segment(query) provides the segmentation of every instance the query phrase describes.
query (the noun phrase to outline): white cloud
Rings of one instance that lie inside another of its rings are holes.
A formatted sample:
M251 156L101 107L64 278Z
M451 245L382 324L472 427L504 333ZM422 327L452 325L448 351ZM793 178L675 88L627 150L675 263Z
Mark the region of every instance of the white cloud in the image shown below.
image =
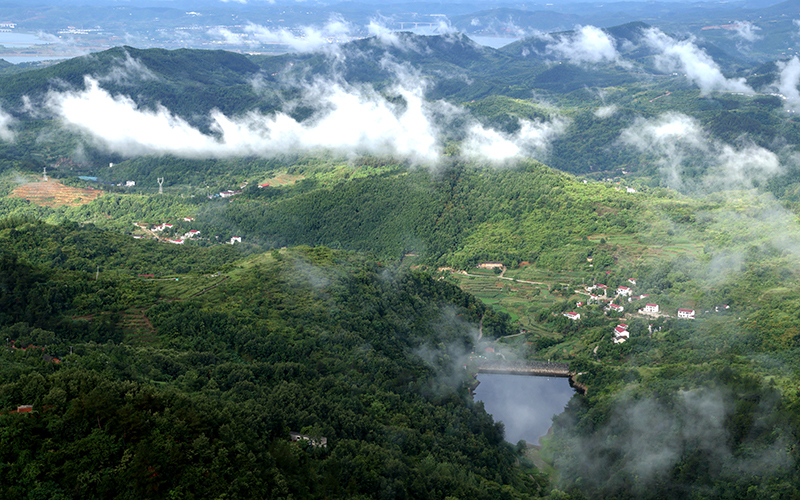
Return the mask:
M434 28L434 33L439 34L447 34L457 32L457 29L450 23L449 19L441 17L443 18L439 18L438 22Z
M753 25L750 21L737 21L733 23L734 27L734 31L737 36L748 42L753 42L763 37L756 34L756 31L762 30L757 26Z
M567 121L561 118L556 118L548 122L521 120L520 129L514 134L504 134L493 129L488 129L479 124L474 124L469 128L467 137L462 146L462 153L469 157L488 160L495 163L501 163L522 156L533 156L542 159L548 152L550 145L555 138L564 133L567 127Z
M656 156L659 168L668 186L676 189L685 188L715 190L749 188L773 176L781 174L784 170L777 156L770 151L753 144L749 144L738 148L710 138L695 119L679 113L667 113L656 118L650 119L639 118L620 134L619 141L622 145L629 146ZM683 179L684 166L690 158L693 166L705 166L706 170L701 179Z
M644 42L654 49L660 52L656 57L656 65L663 71L678 71L685 74L687 78L698 86L703 94L716 91L730 91L751 94L755 92L746 84L744 78L728 79L723 75L718 65L709 55L690 40L677 41L655 28L644 31Z
M613 38L597 27L591 26L576 27L575 32L570 35L555 39L548 37L554 41L548 44L547 51L551 52L576 64L587 63L595 64L605 62L620 61L620 55L616 48Z
M158 80L157 76L139 60L131 57L129 53L125 52L125 59L123 60L116 58L108 73L102 76L97 76L97 81L104 82L110 81L119 84L123 84L132 83L136 81L145 81Z
M604 119L608 118L612 116L616 113L618 109L616 105L609 105L607 106L603 106L595 110L594 114L597 118Z
M289 46L293 50L299 52L312 52L333 44L341 43L349 40L352 27L340 17L334 16L323 26L319 28L311 26L302 26L291 30L286 28L273 29L260 25L251 23L246 25L241 32L235 32L227 28L219 27L210 30L209 34L220 37L229 45L239 45L256 46L264 44L281 44Z
M9 114L4 110L0 107L0 139L10 142L15 139L15 133L11 128L16 120Z
M309 103L317 110L309 119L299 122L283 111L268 116L254 111L234 118L214 109L208 117L210 133L204 133L163 106L152 109L140 108L129 96L109 94L96 79L87 75L84 88L77 91L52 91L47 98L48 108L69 128L80 131L102 148L127 156L146 154L200 158L250 155L268 157L325 150L343 155L362 154L387 154L401 157L418 164L435 165L441 157L443 136L458 119L463 122L466 111L443 101L427 101L418 76L401 67L387 65L396 74L396 84L382 92L402 97L402 104L391 103L371 88L320 80L304 87L300 101ZM566 122L558 118L548 122L522 121L518 133L507 135L484 127L467 118L467 136L462 149L468 157L502 162L520 155L545 155L551 141L565 130Z
M168 154L186 157L219 157L231 155L257 155L269 157L295 152L303 152L324 149L346 154L357 153L394 154L422 163L434 163L439 157L438 135L428 116L428 106L422 97L422 88L394 88L406 101L405 109L401 110L370 89L346 87L328 82L320 82L306 89L306 98L326 110L301 123L284 113L267 116L255 113L233 118L214 110L210 116L212 134L204 134L162 106L154 110L140 109L128 96L113 96L99 86L98 81L87 76L84 89L79 92L53 92L48 97L49 106L67 126L80 130L108 149L124 155L151 154Z
M789 61L785 62L781 61L777 62L778 67L780 70L780 75L778 81L771 86L785 97L787 109L800 110L800 92L797 85L800 84L800 60L797 56L793 56Z

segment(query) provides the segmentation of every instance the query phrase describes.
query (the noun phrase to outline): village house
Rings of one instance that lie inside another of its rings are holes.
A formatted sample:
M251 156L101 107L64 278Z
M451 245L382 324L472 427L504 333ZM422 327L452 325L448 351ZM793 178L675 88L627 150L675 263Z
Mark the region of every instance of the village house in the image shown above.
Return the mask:
M578 320L582 317L579 313L573 312L566 312L562 314L569 319L574 320Z
M238 236L232 236L230 240L230 244L239 243L241 243L242 242L242 238Z
M191 230L186 233L185 232L185 237L190 238L200 235L201 231L197 230Z
M679 308L677 312L677 317L683 319L695 319L695 311L692 309Z
M619 295L626 296L630 297L632 294L632 289L628 287L624 286L620 286L617 290L617 294Z
M627 330L627 324L618 324L614 329L614 335L613 340L614 344L619 344L624 342L631 336Z
M659 306L656 304L654 304L649 303L645 305L645 307L641 310L645 313L651 314L655 314L659 313Z
M576 307L581 307L585 305L586 304L582 301L580 301L576 303Z
M631 278L630 278L627 280L630 284L635 286L637 284L635 279Z
M477 268L482 269L488 269L503 268L504 266L502 262L492 261L488 261L490 262L485 262L478 265Z
M185 240L181 239L166 239L166 241L174 244L183 245L185 242Z
M228 198L242 193L244 191L237 191L227 190L222 192L221 193L220 191L219 196L223 198Z
M624 307L620 305L617 305L612 303L608 306L608 310L615 312L621 313L624 311Z
M185 217L184 216L183 221L188 222L192 222L196 219L192 217Z

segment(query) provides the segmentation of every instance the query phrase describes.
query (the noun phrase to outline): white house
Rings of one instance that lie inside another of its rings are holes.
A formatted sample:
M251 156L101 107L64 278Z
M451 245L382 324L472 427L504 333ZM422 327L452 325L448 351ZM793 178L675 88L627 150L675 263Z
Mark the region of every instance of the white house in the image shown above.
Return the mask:
M620 313L624 311L624 307L620 305L617 305L612 303L612 304L609 305L609 310L613 312L618 312Z
M659 312L659 306L656 304L647 303L643 309L643 312L648 313L655 314Z
M185 232L185 237L190 238L200 235L201 231L192 229L186 233Z
M630 278L627 280L630 284L635 286L637 284L635 279L634 278Z
M566 317L569 319L574 320L579 320L581 316L579 313L571 312L567 312L562 314Z
M232 236L230 242L231 244L238 243L236 242L240 243L242 242L242 238L238 236Z
M617 290L617 294L619 295L626 296L630 297L632 294L632 289L628 287L624 286L620 286Z
M689 309L679 308L677 312L677 316L678 318L687 319L695 319L695 312L693 309Z
M484 262L480 264L478 264L477 268L484 269L488 269L503 268L503 264L502 262L494 261L490 261L488 262Z
M184 240L180 239L168 239L165 241L167 241L174 244L182 245L186 242Z

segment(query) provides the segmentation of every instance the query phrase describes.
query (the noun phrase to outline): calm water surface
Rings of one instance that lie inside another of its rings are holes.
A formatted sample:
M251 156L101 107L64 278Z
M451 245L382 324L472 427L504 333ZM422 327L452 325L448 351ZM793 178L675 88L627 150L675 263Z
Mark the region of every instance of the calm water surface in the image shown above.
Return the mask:
M9 47L25 47L50 43L53 43L41 39L37 36L33 34L21 33L10 33L0 32L0 44Z
M568 402L575 392L570 386L567 378L553 378L498 374L478 374L480 384L474 394L475 401L482 401L487 412L491 414L496 421L502 421L505 426L505 440L515 444L521 439L534 444L538 443L538 438L546 434L552 423L552 417L561 413Z

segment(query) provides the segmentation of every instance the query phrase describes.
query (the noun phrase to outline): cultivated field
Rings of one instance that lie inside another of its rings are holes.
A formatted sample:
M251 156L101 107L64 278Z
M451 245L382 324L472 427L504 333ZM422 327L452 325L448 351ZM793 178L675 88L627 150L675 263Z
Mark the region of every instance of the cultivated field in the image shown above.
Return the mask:
M29 183L22 185L14 189L11 196L28 200L38 205L51 207L64 206L76 206L89 203L102 195L102 191L94 189L85 189L74 187L66 186L57 181L52 180Z

